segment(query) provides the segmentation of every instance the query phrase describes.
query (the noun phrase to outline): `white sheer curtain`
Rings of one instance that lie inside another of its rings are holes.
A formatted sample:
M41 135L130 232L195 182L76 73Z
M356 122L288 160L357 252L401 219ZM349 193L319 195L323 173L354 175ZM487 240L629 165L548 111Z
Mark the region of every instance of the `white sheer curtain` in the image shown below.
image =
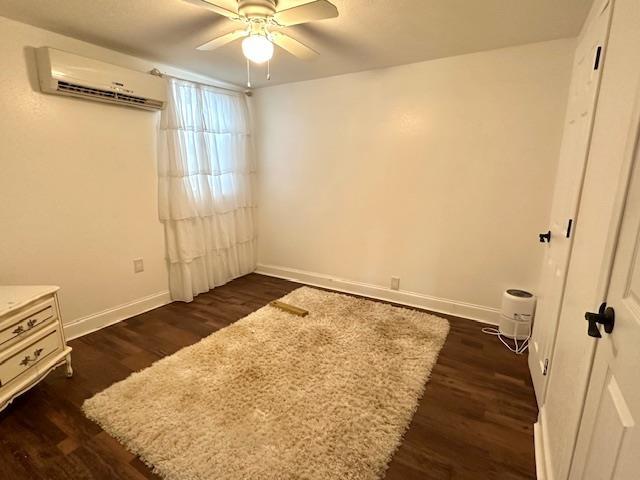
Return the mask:
M169 101L166 109L162 112L159 148L159 216L164 225L171 295L174 300L191 301L194 296L254 270L256 265L256 238L254 216L253 180L254 172L252 159L248 109L245 95L172 78L167 78Z

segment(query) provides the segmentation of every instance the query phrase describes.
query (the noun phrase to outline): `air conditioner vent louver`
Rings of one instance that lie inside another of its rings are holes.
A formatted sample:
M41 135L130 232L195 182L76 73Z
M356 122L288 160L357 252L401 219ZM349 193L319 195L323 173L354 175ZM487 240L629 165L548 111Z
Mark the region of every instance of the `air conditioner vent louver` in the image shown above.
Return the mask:
M162 102L156 101L118 92L82 86L62 81L58 81L58 91L65 92L74 95L88 97L110 99L114 102L124 104L155 108L162 108Z
M111 91L107 91L89 87L86 87L79 85L72 84L67 82L59 81L58 84L58 91L66 92L78 95L93 97L97 96L107 98L116 98L116 92Z

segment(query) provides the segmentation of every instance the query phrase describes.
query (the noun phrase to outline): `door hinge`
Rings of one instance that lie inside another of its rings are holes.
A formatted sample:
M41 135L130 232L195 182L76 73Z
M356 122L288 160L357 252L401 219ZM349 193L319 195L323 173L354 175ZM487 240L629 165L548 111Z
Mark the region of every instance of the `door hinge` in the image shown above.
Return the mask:
M546 376L548 372L549 361L548 357L544 362L543 372L543 376Z
M598 70L599 69L602 51L602 46L598 46L596 52L596 54L594 64L594 70Z
M573 223L573 219L569 219L566 233L566 238L570 238L571 236Z

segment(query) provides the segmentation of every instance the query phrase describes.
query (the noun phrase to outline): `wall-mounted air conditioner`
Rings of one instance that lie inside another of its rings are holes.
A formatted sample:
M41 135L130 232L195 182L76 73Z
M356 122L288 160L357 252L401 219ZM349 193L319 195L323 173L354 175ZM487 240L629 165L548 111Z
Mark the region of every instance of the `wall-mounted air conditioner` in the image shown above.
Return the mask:
M161 78L145 73L132 70L47 47L43 47L36 50L40 86L42 91L47 93L71 96L150 110L158 110L164 108L166 101L166 84Z

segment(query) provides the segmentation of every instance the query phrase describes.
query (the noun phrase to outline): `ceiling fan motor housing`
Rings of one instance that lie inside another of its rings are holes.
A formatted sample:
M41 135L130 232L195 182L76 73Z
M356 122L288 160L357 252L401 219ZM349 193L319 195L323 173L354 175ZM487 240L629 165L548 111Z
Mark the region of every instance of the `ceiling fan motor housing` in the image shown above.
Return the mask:
M275 15L277 2L275 0L238 0L238 10L239 14L248 18L257 17L267 18Z

